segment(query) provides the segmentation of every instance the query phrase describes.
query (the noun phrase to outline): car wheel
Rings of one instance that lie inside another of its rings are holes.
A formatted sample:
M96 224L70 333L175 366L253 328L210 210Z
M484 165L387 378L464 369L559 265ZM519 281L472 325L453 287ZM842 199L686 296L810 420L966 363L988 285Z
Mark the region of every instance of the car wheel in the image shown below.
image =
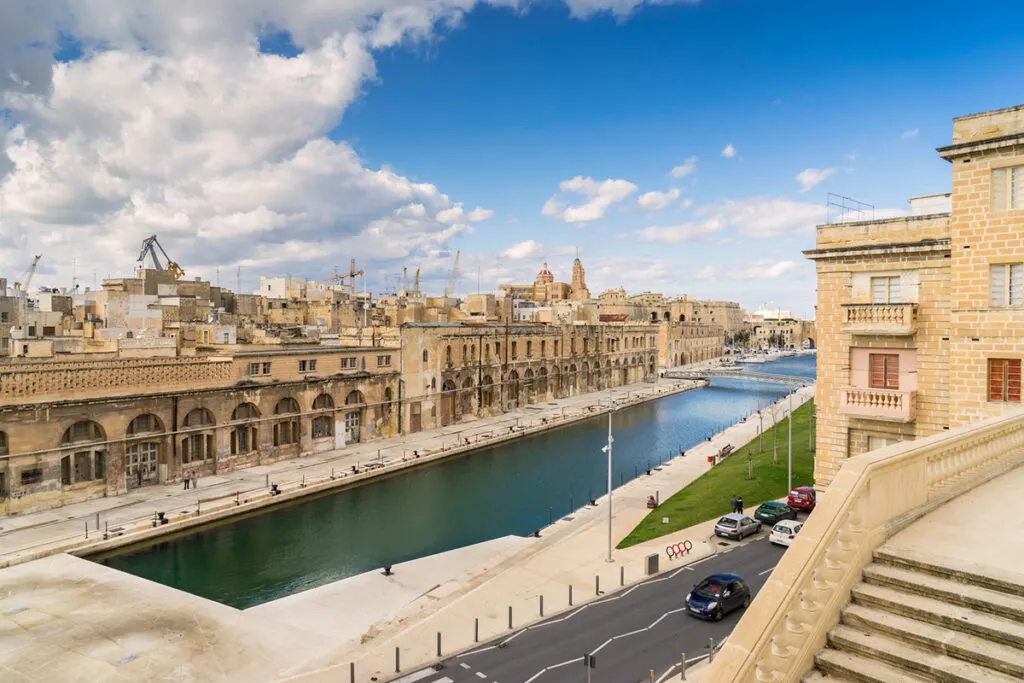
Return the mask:
M749 593L748 593L744 599L743 606L743 608L747 608L750 604L751 600Z
M724 610L720 607L715 613L713 616L713 620L717 622L722 620L724 616Z

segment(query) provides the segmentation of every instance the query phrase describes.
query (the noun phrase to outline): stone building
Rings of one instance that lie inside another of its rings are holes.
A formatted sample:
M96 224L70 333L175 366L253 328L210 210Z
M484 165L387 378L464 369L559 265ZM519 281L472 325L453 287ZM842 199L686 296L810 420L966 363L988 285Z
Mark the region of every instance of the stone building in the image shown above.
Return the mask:
M917 439L951 428L1021 408L1021 364L1024 357L1024 238L1024 106L955 118L952 144L937 150L952 166L951 210L933 214L918 210L904 218L819 225L815 249L804 253L816 263L818 278L818 346L816 487L827 487L845 458L902 440ZM928 196L932 210L945 208Z
M790 318L758 320L752 324L753 330L753 339L752 344L755 348L764 349L772 348L789 349L814 348L815 342L814 322Z
M534 282L528 285L506 284L500 285L499 289L504 292L506 297L536 302L541 304L569 299L573 290L570 284L555 281L554 276L545 261ZM580 266L580 276L582 285L582 266Z

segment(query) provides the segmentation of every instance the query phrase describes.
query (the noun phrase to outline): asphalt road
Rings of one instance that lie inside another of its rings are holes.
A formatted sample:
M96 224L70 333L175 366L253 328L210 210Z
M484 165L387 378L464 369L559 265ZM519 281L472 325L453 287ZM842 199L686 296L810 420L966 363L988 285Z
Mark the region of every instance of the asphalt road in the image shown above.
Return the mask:
M397 677L394 683L611 683L649 683L652 669L655 682L678 673L682 652L691 664L707 656L709 637L719 644L732 630L744 610L735 611L719 622L705 622L689 616L684 609L684 597L693 585L710 573L725 572L738 573L756 593L765 582L785 549L767 542L767 527L754 538L740 543L721 541L719 554L695 564L672 571L620 593L558 616L443 662L441 670L427 669ZM593 654L597 665L588 672L583 663L583 654Z

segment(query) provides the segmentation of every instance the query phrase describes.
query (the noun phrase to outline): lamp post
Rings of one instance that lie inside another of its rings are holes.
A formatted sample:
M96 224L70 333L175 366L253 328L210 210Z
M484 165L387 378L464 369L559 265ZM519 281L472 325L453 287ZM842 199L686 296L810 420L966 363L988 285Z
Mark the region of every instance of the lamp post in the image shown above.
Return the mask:
M606 561L610 563L613 562L612 553L612 449L612 445L614 440L612 434L612 420L613 414L616 408L614 400L610 400L610 406L608 416L608 438L607 445L602 448L602 451L606 453L608 458L607 462L608 464L607 472L608 482L608 553Z
M792 490L792 424L793 420L792 397L794 392L792 389L789 394L789 415L788 436L788 488L787 493Z

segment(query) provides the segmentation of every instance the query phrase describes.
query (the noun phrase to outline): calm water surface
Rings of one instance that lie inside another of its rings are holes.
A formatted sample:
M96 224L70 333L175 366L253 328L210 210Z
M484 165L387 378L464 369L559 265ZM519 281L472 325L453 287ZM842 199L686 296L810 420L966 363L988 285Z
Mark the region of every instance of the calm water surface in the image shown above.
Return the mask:
M370 570L510 534L526 535L570 511L570 502L577 507L606 490L607 460L601 450L607 439L607 416L592 419L379 482L286 507L103 560L109 566L242 609ZM739 380L715 380L710 386L619 411L614 417L613 479L616 486L741 419L786 394L786 387ZM749 367L751 371L814 378L814 356L790 358Z

